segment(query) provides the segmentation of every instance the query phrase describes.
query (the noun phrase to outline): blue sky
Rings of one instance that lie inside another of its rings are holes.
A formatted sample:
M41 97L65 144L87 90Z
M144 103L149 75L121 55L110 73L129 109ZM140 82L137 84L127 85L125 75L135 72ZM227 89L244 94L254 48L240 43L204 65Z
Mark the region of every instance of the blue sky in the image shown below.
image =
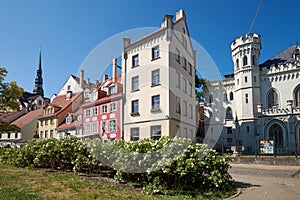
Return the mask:
M204 47L216 64L222 74L232 73L232 63L230 53L230 42L239 35L245 35L248 31L259 4L260 0L188 0L153 0L149 1L137 0L112 0L108 1L98 0L30 0L25 1L7 0L0 0L0 66L5 67L8 71L7 81L15 81L28 92L33 90L40 46L42 45L42 58L45 96L49 97L60 89L71 73L77 75L80 67L87 55L100 43L110 37L121 32L136 28L147 27L159 27L165 14L174 14L180 9L184 9L187 15L187 21L191 37ZM295 44L300 38L299 13L300 1L294 0L281 1L277 0L264 0L263 4L251 31L260 34L262 38L262 49L260 63L273 56L291 44Z

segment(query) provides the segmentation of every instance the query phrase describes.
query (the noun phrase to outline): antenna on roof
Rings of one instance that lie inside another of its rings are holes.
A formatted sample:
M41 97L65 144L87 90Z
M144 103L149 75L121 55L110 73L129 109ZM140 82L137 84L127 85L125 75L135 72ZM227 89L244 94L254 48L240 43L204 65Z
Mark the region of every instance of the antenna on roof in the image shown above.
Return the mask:
M260 3L258 7L255 15L250 26L248 33L250 32L254 24L259 12L263 2L263 0L260 0Z

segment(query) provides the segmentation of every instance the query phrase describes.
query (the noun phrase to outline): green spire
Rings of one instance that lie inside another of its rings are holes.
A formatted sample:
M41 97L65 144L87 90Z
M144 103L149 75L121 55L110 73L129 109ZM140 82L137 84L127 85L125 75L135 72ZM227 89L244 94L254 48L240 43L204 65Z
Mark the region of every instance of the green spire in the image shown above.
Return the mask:
M38 67L36 76L35 81L35 86L33 92L33 94L37 94L42 96L43 98L44 96L43 84L42 71L41 56L41 51L40 49L39 60L39 65Z

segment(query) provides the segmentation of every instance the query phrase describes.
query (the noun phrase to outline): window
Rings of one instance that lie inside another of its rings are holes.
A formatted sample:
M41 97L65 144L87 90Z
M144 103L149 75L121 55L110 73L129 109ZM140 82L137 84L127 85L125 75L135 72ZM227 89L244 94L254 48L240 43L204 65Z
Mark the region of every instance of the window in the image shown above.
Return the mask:
M180 52L176 47L176 60L179 64L180 62Z
M72 90L71 89L71 85L68 85L67 88L68 91Z
M48 119L45 119L45 125L48 125Z
M116 94L116 86L111 86L109 89L109 94L112 94L110 95L115 94Z
M90 109L86 109L85 111L85 115L86 117L90 117Z
M232 134L232 127L227 127L227 134Z
M40 131L40 138L43 138L44 134L43 136L43 131Z
M110 112L115 112L116 110L116 103L111 103L110 106Z
M111 120L110 123L110 132L116 132L116 120Z
M176 111L177 113L181 113L181 108L180 104L181 100L180 97L176 97Z
M186 116L187 116L187 102L185 101L183 101L183 115Z
M52 117L50 120L50 124L53 125L54 123L54 119Z
M7 133L7 138L10 139L10 137L11 133Z
M236 59L236 68L239 68L239 59Z
M224 93L224 101L227 102L228 100L227 93Z
M95 91L93 91L90 96L90 100L93 101L97 100L97 92Z
M247 65L248 63L248 61L247 56L244 56L243 59L243 66Z
M161 126L159 125L157 126L151 126L151 139L155 141L160 139L161 137Z
M248 126L246 128L248 134L250 131L250 127Z
M187 61L185 57L183 57L183 68L186 69L187 69Z
M160 83L160 73L159 69L157 70L152 71L152 86L159 85Z
M50 130L50 138L53 138L54 134L53 136L54 131L52 130Z
M132 103L132 113L137 114L139 111L139 100L133 100Z
M252 57L252 65L257 65L257 58L254 54Z
M98 110L97 107L93 107L92 110L92 115L94 116L98 114Z
M70 124L72 121L72 117L69 113L69 115L67 115L66 120L66 124Z
M226 110L226 117L225 115L226 119L227 120L232 120L233 118L232 110L229 106Z
M189 83L189 96L192 97L193 91L193 87L191 83Z
M44 124L44 120L41 120L40 123L42 127Z
M160 109L160 95L154 95L156 96L152 96L152 110L156 110Z
M183 138L187 138L187 128L183 128Z
M256 80L256 76L254 76L254 82L258 81Z
M97 122L93 123L92 124L92 133L97 133L98 131L98 126Z
M243 77L245 78L245 83L247 83L247 76Z
M232 102L233 98L233 92L230 92L230 99Z
M139 66L139 58L138 54L133 56L132 57L132 67L136 67Z
M239 79L237 79L237 85L239 85Z
M183 78L183 89L184 93L187 93L187 82L185 78Z
M45 134L45 138L48 138L48 131L46 129Z
M132 78L132 91L137 91L139 88L139 78L140 77L136 76Z
M295 98L294 96L295 100L295 106L299 108L300 108L300 87L298 86L295 91L294 94Z
M245 96L245 101L247 105L248 103L248 93L246 93Z
M102 105L102 114L108 113L107 112L107 105Z
M86 124L85 127L85 132L86 134L90 134L90 124Z
M101 124L102 133L105 133L106 131L106 121L102 121Z
M131 128L130 131L131 139L129 140L134 141L135 141L139 140L139 136L140 138L139 133L139 128Z
M193 72L193 68L190 62L189 65L189 73L191 76Z
M38 105L42 105L42 100L38 100Z
M278 96L277 92L273 89L272 88L268 94L268 108L272 108L273 106L277 106L278 104Z
M159 46L152 48L152 60L154 60L160 58L159 52L160 54L159 50Z
M193 107L190 103L189 108L190 106L190 118L193 119Z
M180 87L180 73L178 72L176 72L176 85L179 89Z

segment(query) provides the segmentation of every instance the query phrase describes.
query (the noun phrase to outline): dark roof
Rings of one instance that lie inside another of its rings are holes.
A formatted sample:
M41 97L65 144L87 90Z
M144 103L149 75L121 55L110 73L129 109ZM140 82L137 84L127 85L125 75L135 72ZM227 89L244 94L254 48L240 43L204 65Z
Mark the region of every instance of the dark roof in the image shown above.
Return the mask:
M227 78L234 78L234 74L228 74L224 75L225 80Z
M266 67L270 67L272 65L279 64L290 63L295 62L294 56L295 50L297 46L290 46L282 51L278 54L271 58L265 61L264 63L260 64L261 69L262 68Z

